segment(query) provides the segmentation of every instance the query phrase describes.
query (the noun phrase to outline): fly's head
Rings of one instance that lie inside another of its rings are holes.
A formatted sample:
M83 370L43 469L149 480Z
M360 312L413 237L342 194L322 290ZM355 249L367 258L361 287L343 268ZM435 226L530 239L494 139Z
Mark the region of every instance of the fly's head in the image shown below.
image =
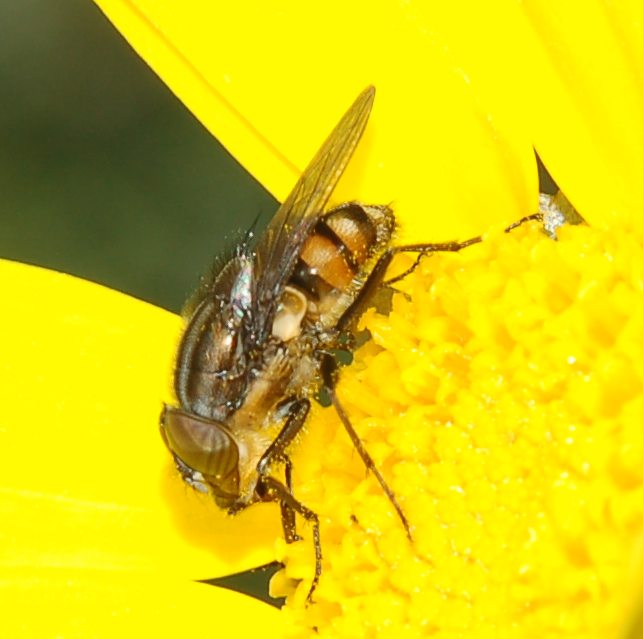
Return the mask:
M160 425L161 435L167 447L172 453L176 466L185 482L200 492L212 494L220 508L228 508L239 498L239 452L238 445L224 424L203 418L176 408L166 406L163 412Z

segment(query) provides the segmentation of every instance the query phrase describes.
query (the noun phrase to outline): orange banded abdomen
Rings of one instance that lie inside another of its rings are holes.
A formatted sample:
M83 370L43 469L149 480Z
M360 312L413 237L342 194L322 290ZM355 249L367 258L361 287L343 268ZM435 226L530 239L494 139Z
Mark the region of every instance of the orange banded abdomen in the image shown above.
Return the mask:
M323 301L324 297L348 290L356 279L362 279L365 264L373 254L381 250L390 240L394 224L392 214L387 207L367 206L357 203L347 203L321 216L302 248L298 262L289 283L302 291L312 301Z

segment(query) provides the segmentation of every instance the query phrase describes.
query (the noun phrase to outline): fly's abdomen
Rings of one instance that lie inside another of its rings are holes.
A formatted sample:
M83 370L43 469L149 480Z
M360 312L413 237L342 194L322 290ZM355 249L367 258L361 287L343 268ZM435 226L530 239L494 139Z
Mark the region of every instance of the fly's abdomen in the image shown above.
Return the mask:
M310 315L328 325L347 308L369 271L372 258L380 254L390 241L394 226L394 219L389 207L364 205L357 203L348 203L328 212L319 219L303 247L294 272L288 283L304 293L308 299Z

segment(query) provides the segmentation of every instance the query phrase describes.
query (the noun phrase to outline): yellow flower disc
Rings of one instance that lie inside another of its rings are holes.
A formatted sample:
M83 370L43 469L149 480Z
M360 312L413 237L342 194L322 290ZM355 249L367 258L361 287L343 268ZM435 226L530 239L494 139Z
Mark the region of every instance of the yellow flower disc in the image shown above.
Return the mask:
M273 582L274 591L291 593L285 613L295 628L317 628L321 637L584 637L617 637L627 622L631 600L641 579L640 551L643 547L643 253L640 239L627 229L598 230L583 226L562 228L559 242L551 241L534 223L510 233L494 233L482 244L455 254L439 254L423 260L417 270L400 284L388 317L369 310L362 323L373 335L342 374L338 394L353 423L411 522L413 542L408 542L402 524L374 478L368 475L331 408L318 410L295 457L295 495L320 515L324 569L313 607L302 606L313 570L310 530L304 528L305 541L290 547L279 545L288 566Z

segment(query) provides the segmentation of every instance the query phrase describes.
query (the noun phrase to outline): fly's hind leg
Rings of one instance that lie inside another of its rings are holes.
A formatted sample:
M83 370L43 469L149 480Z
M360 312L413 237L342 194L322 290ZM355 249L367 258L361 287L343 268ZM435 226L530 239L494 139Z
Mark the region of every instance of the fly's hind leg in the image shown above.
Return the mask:
M412 273L426 254L437 252L457 252L467 247L483 242L483 236L476 236L463 241L455 241L436 243L422 243L392 247L386 250L375 264L370 274L352 303L342 316L337 325L337 329L341 332L349 331L351 327L364 311L369 301L379 286L389 286L403 279ZM385 281L384 277L393 257L400 253L418 253L414 263L402 273ZM511 224L504 229L505 234L509 232L530 221L543 221L544 217L542 211L524 217Z
M315 573L307 597L308 602L312 602L312 596L321 576L321 566L322 558L318 515L294 498L292 491L292 463L287 453L289 447L300 432L304 424L310 408L310 401L306 399L293 400L286 421L281 431L263 455L257 465L258 480L256 490L259 499L263 501L276 501L280 503L282 525L286 542L291 543L300 539L296 532L296 513L312 524L315 555ZM273 463L283 463L285 467L285 484L276 479L269 474Z
M330 400L361 459L366 467L375 477L400 518L409 539L412 539L409 523L394 493L377 467L351 423L349 418L338 399L335 389L336 374L338 365L332 354L325 353L322 357L321 373L324 385L329 395Z
M424 256L429 253L438 252L457 252L467 247L482 242L482 236L477 236L461 242L451 241L453 242L419 244L391 247L383 257L388 257L387 265L396 254L403 253L417 253L416 258L410 267L398 275L382 282L383 285L388 287L402 280L412 273L417 267Z
M389 286L402 280L413 272L417 267L423 257L427 254L435 252L457 252L472 245L482 242L482 236L477 236L460 242L456 241L437 243L425 243L393 247L388 250L380 260L386 257L388 253L393 254L388 258L387 265L394 255L406 252L417 253L417 256L412 265L399 275L382 282L383 286ZM531 214L520 219L506 227L503 232L508 233L530 221L543 221L543 213L539 213Z

